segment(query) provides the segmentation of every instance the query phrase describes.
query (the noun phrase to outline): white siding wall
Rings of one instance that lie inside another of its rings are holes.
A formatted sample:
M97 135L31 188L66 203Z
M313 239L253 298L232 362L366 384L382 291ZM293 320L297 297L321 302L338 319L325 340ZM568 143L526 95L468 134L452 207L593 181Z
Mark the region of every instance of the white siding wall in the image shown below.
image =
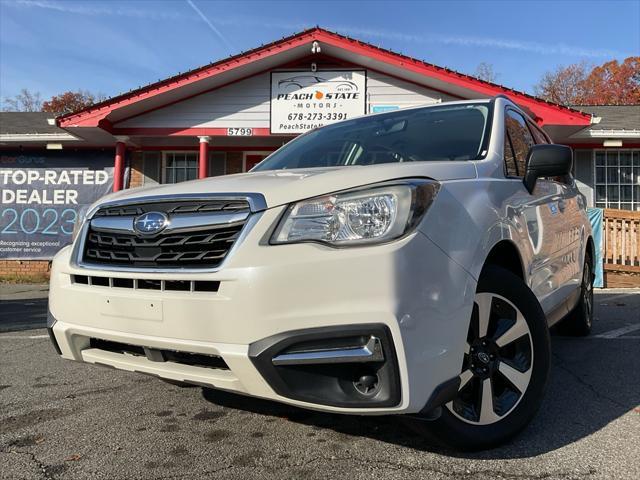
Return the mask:
M147 127L168 128L172 127L215 128L238 127L269 128L270 94L270 75L266 73L212 91L146 114L118 123L117 127Z
M270 102L270 74L265 73L192 98L149 113L138 116L117 124L117 127L194 128L217 128L236 127L269 128ZM367 112L375 105L385 105L405 107L451 100L455 99L439 92L422 87L375 72L367 71Z
M436 91L407 82L376 72L367 71L367 91L369 107L369 111L371 111L371 107L377 105L387 105L403 107L415 106L425 104L456 100L455 98Z

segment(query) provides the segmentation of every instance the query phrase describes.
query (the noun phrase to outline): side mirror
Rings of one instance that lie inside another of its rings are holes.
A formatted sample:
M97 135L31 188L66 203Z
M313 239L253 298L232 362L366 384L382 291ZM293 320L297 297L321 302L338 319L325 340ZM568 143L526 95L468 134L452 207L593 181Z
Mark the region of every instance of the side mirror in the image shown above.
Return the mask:
M530 149L527 157L526 170L523 182L529 193L532 193L535 187L537 179L541 177L550 177L567 175L571 172L573 161L573 152L571 148L563 145L549 144L541 144L539 145L533 145Z

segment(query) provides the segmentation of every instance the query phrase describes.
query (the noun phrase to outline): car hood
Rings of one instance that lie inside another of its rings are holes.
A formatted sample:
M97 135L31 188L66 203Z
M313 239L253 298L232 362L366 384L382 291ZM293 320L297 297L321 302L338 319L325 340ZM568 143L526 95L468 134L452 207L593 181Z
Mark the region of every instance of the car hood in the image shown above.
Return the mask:
M404 178L429 178L441 181L457 179L468 179L477 177L474 162L447 162L422 162L401 164L397 163L377 165L263 171L221 176L175 184L128 189L108 195L98 202L135 200L150 196L207 194L211 193L230 194L258 193L263 195L269 208L312 197L375 183Z

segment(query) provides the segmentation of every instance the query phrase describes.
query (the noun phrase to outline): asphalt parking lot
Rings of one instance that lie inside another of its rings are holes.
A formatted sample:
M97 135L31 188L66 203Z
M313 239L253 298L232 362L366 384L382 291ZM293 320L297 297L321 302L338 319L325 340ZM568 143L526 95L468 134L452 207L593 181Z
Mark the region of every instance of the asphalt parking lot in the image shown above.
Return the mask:
M251 478L270 479L384 478L405 479L639 479L640 471L640 291L597 292L594 334L585 340L554 335L552 380L542 408L532 425L512 443L500 448L471 455L441 450L415 436L392 417L351 417L323 414L202 388L180 388L150 377L59 360L42 328L46 304L45 299L0 297L0 479L108 479Z

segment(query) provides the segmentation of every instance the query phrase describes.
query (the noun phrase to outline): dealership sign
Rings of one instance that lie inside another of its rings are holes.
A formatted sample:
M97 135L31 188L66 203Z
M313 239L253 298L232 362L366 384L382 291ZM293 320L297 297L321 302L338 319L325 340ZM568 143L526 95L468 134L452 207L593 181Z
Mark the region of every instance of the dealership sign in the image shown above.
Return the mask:
M27 154L17 151L4 153L0 157L0 259L51 259L56 252L71 242L71 235L80 208L90 204L111 191L113 187L113 155L106 152L85 152L81 153L53 152Z
M366 75L364 70L346 71L326 71L312 72L303 71L271 72L271 119L270 123L271 133L278 134L287 133L298 134L327 124L365 114L366 86Z

